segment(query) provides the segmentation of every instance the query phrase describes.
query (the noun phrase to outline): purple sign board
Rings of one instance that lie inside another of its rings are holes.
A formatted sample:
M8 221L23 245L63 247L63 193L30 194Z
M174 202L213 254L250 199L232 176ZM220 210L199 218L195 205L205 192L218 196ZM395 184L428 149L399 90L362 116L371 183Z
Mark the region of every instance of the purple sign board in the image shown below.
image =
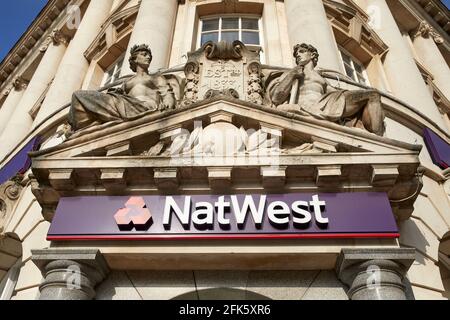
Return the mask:
M425 127L424 132L424 140L426 145L434 164L438 165L442 169L446 169L450 167L450 145L435 133L431 130Z
M386 193L379 193L301 194L244 195L141 196L125 197L121 196L115 197L102 196L61 198L48 234L48 240L53 241L86 240L160 240L211 239L285 239L308 238L394 238L399 237L398 229Z
M30 168L31 164L31 160L27 153L37 150L39 146L40 142L40 137L35 137L12 158L4 167L0 169L0 185L4 183L13 177L18 173L23 174Z

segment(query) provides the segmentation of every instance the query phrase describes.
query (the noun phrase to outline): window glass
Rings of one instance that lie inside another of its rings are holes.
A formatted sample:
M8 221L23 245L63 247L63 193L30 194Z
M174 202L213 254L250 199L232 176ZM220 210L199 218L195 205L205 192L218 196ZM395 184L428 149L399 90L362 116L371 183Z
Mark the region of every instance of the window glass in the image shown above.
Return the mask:
M115 63L113 63L110 67L105 73L104 80L102 86L106 86L113 83L119 79L121 74L121 70L124 62L124 56L120 57Z
M214 32L212 33L208 33L202 34L201 41L201 45L203 45L207 42L209 41L218 42L219 40L219 34L218 32Z
M347 76L348 76L354 80L355 80L354 74L354 70L350 67L351 66L345 65L345 68Z
M355 81L365 85L369 84L366 75L365 67L354 58L341 50L340 52L341 54L342 60L347 76L348 76Z
M244 44L259 45L260 43L259 33L257 32L253 32L243 31L242 34L242 41Z
M358 73L362 74L363 73L363 69L361 65L355 62L354 63L355 71Z
M258 19L253 19L243 18L242 21L242 29L253 30L259 30L259 26Z
M222 32L222 39L220 40L225 41L232 42L236 40L239 40L239 32L231 31L226 31Z
M203 32L208 31L214 31L219 30L219 19L210 19L208 20L203 20Z
M226 30L233 29L239 29L239 18L223 18L222 21L222 29Z
M241 40L244 44L249 45L251 50L262 50L261 46L261 37L259 27L259 18L239 17L228 17L212 18L207 18L202 20L200 42L201 46L209 41L219 42L220 41L225 41L232 42L236 40ZM258 48L254 48L255 45Z

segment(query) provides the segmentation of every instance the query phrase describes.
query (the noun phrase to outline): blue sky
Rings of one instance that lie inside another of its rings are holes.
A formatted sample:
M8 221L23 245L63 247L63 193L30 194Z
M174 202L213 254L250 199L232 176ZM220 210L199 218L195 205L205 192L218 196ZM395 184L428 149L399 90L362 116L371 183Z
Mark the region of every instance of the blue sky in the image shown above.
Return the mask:
M48 1L49 0L3 0L1 4L2 8L0 12L0 62L5 57L17 41L23 34Z
M0 12L0 62L4 58L12 47L26 30L31 23L48 1L49 0L2 0L2 9ZM450 9L450 0L443 0L443 1Z
M443 0L443 2L448 6L446 7L450 8L450 0Z

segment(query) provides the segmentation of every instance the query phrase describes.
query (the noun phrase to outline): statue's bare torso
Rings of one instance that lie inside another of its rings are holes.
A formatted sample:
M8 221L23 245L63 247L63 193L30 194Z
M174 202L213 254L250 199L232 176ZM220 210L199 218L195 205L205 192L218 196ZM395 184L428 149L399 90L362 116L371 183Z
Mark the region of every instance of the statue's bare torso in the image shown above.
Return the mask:
M298 101L301 106L308 109L317 104L325 93L327 93L327 83L323 77L319 75L316 71L309 72L303 73L303 77L298 81L300 81L299 88L299 97Z
M153 76L146 74L142 75L137 75L132 78L125 83L124 88L126 94L135 98L141 101L145 104L151 105L152 106L160 104L161 96L161 88L167 86L165 79L160 76Z

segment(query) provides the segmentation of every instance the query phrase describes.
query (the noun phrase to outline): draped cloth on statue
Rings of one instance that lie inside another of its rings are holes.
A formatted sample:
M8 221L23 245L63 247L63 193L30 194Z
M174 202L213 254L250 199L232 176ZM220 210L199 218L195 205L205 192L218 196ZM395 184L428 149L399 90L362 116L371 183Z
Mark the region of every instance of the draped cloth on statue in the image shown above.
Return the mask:
M317 104L311 105L303 105L300 100L299 103L301 110L315 117L323 119L334 122L340 121L343 117L344 113L346 109L346 90L340 90L327 93L323 96Z
M312 116L316 118L336 122L341 121L346 109L347 99L346 94L349 90L339 90L335 91L331 91L323 95L317 103L312 104L303 102L298 91L297 96L295 100L294 98L295 103L298 107L297 113L307 116ZM269 100L274 95L277 88L281 81L280 72L273 73L279 77L275 79L269 84L267 91ZM290 97L288 97L284 104L288 104ZM283 110L283 104L277 107ZM290 89L292 92L292 85Z
M158 106L157 101L151 100L145 102L125 94L120 94L113 92L103 93L95 91L78 91L73 94L72 101L72 107L68 117L69 123L75 131L76 130L83 128L85 124L90 123L94 119L103 123L114 121L131 121L154 112L158 110Z

